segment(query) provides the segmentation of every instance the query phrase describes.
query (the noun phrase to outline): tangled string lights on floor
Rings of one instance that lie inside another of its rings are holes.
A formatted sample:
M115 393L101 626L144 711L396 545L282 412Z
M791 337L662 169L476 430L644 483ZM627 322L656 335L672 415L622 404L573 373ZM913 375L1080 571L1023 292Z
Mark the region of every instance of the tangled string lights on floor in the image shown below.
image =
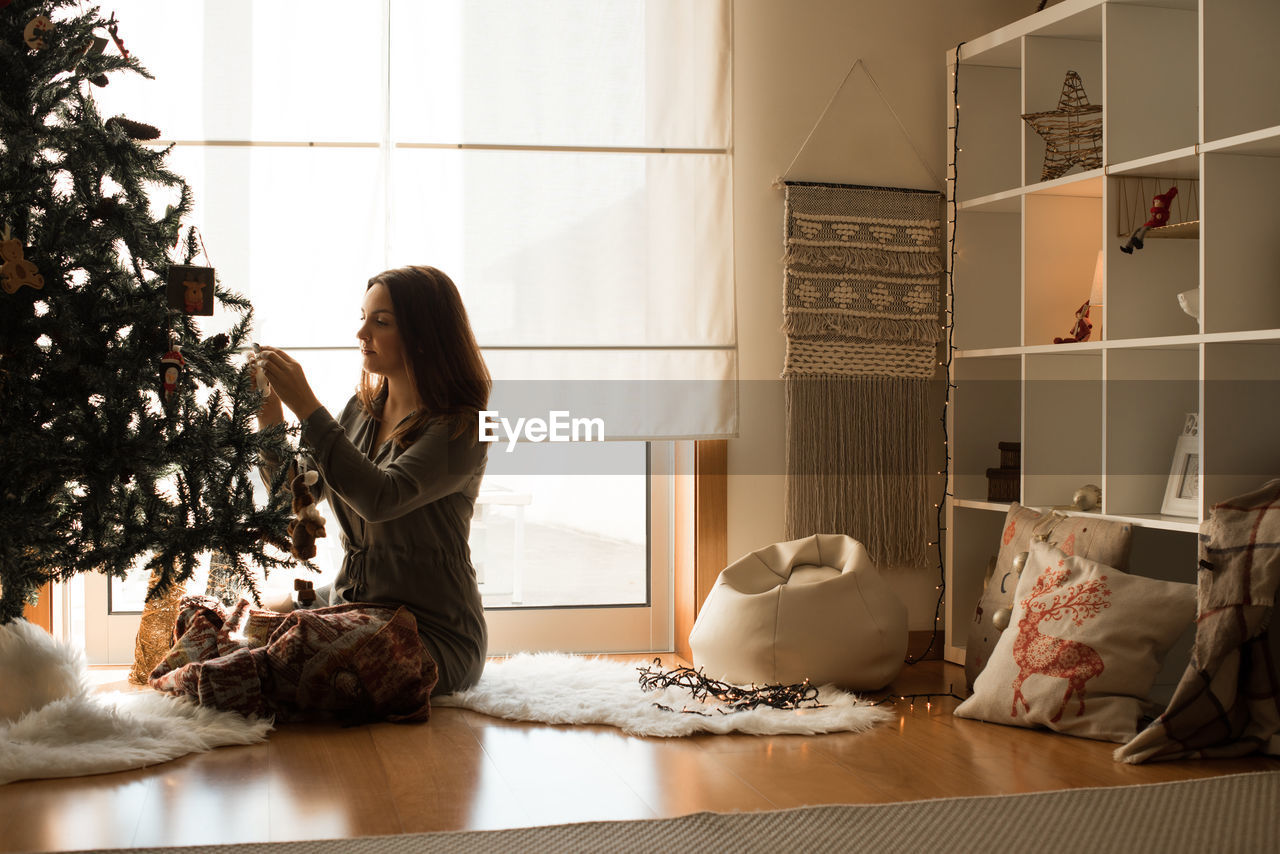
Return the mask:
M668 671L662 669L661 658L655 658L652 665L638 667L640 688L645 691L677 687L688 691L693 700L700 703L717 702L716 713L731 714L761 707L767 707L780 710L794 710L827 707L818 701L819 690L807 681L790 685L774 684L747 688L733 685L707 677L703 671L679 665ZM655 706L666 711L713 716L701 710L686 708L680 710L655 702Z

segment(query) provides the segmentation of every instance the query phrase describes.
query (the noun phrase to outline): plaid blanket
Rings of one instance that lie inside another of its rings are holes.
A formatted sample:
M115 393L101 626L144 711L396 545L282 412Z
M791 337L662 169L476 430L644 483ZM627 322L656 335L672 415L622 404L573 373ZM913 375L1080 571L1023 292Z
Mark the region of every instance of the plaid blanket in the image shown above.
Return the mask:
M249 715L274 716L278 721L331 720L352 724L375 720L424 721L430 716L429 695L438 678L438 667L420 641L414 616L406 609L367 604L350 604L288 613L254 610L243 600L229 613L212 597L188 597L181 602L171 650L148 677L152 687L166 693L189 696L199 704Z
M1273 480L1257 491L1217 504L1201 529L1197 630L1191 659L1165 712L1114 755L1117 760L1135 764L1151 759L1240 756L1261 751L1280 753L1280 696L1269 641L1269 622L1280 582L1280 480Z

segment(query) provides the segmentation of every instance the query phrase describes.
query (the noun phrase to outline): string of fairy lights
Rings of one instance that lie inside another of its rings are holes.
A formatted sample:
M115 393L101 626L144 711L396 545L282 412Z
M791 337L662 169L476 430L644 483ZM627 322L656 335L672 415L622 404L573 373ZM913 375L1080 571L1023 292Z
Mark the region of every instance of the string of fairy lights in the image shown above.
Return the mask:
M907 658L906 663L911 665L927 658L937 642L946 594L945 552L943 539L947 529L945 524L946 500L952 496L950 480L951 455L948 417L954 385L951 369L954 355L954 271L956 258L958 153L962 150L959 145L960 107L958 96L961 47L966 43L962 41L956 45L951 88L952 115L948 130L951 134L951 145L947 181L951 184L948 196L948 248L949 260L946 266L946 291L945 295L942 357L938 365L943 369L945 384L940 422L942 428L943 454L941 499L935 505L937 538L928 544L936 548L939 577L933 625L929 643L919 655Z
M778 684L745 687L737 686L707 677L703 671L684 666L679 666L663 671L660 658L655 658L652 665L638 667L640 688L646 692L674 687L688 691L693 701L700 703L714 702L715 714L730 714L765 707L781 710L793 710L826 707L818 699L820 691L807 680L790 685ZM708 712L686 707L679 710L656 702L658 708L668 711L712 717Z

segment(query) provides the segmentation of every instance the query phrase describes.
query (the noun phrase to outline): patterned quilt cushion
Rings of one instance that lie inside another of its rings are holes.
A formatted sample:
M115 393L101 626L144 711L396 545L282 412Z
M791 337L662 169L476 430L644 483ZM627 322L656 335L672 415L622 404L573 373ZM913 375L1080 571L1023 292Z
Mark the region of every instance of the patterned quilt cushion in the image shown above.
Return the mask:
M1163 581L1127 574L1103 564L1072 555L1042 541L1032 543L1026 567L1018 581L1010 625L1001 635L986 667L977 677L973 694L955 709L955 716L1026 727L1044 727L1069 734L1122 743L1136 735L1147 697L1170 647L1193 622L1196 605L1196 585Z
M1028 552L1033 540L1041 540L1061 547L1064 551L1123 570L1127 568L1132 525L1089 516L1069 515L1053 511L1043 512L1013 502L1007 514L994 570L990 576L969 628L966 646L965 668L967 688L972 691L977 676L985 666L1000 636L1004 621L1011 613L1020 564L1017 557Z

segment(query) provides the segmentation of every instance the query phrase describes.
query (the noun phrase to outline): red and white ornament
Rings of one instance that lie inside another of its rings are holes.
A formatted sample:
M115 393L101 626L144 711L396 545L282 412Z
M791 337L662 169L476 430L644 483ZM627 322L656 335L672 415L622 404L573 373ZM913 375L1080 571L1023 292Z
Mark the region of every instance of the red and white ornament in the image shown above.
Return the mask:
M185 360L182 355L180 346L175 346L161 357L161 383L164 399L166 403L170 402L177 390Z
M27 23L24 32L24 40L28 48L36 51L46 47L45 35L52 31L53 27L49 17L42 15L38 15Z

